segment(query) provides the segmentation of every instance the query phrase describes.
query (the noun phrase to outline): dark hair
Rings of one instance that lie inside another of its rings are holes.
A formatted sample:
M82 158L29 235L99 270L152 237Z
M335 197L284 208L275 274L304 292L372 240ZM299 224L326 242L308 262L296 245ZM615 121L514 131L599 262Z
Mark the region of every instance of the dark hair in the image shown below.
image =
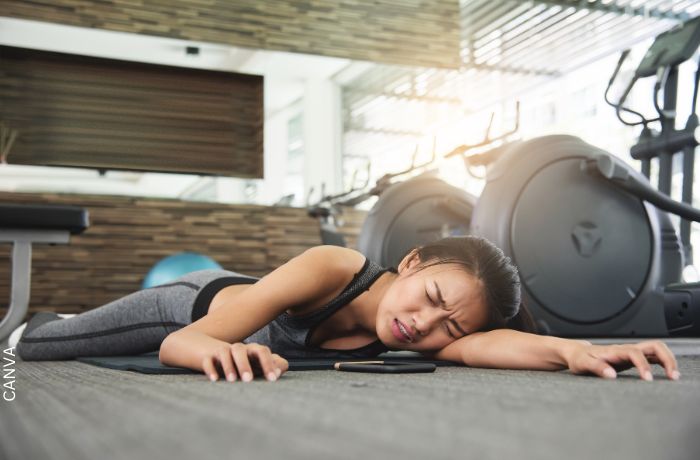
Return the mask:
M502 328L509 328L532 333L537 333L537 327L530 312L521 300L521 284L517 268L501 249L485 238L469 235L465 236L449 237L414 248L420 262L416 270L420 270L433 266L448 263L458 264L468 273L476 277L483 283L485 300L489 311L489 322L479 330L484 331Z

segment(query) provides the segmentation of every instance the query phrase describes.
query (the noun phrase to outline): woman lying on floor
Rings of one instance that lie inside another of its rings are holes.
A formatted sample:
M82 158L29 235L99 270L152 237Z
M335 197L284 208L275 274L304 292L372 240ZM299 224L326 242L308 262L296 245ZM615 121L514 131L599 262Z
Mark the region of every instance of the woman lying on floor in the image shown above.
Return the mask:
M262 373L272 382L288 369L287 358L369 358L390 350L413 350L433 359L454 361L475 367L546 370L570 369L572 373L615 378L616 372L635 366L644 380L652 380L651 363L662 364L669 379L679 378L676 360L667 346L659 339L624 345L598 346L584 340L573 340L534 334L533 319L520 300L520 282L516 268L500 249L482 237L450 237L411 250L396 268L382 268L355 250L333 246L312 247L260 279L225 270L203 270L184 275L171 283L135 292L108 304L64 320L54 313L38 313L30 319L16 348L22 360L63 360L83 356L129 355L158 350L162 364L202 371L213 381L224 375L229 381L248 380Z

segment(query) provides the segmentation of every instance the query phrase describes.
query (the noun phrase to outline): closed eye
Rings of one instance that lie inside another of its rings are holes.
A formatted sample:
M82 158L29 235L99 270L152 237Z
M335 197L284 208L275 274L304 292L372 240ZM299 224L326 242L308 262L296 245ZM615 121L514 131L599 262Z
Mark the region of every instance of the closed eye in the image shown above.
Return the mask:
M445 329L447 333L451 338L456 339L458 338L452 333L447 325L447 323L445 323ZM435 306L437 306L437 303L431 298L426 290L425 292L426 296L427 299Z

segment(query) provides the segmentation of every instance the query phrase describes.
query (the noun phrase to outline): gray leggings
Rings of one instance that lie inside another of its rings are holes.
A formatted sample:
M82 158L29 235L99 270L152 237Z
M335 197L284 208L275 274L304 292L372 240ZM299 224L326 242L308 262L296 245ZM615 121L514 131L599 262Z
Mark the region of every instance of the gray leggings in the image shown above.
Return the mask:
M17 353L22 360L69 360L81 356L111 356L140 354L159 350L162 341L171 333L191 324L193 304L198 294L206 284L216 279L227 277L252 278L238 273L224 270L202 270L186 274L170 283L138 291L104 305L69 318L62 318L53 313L39 312L30 319L17 345Z

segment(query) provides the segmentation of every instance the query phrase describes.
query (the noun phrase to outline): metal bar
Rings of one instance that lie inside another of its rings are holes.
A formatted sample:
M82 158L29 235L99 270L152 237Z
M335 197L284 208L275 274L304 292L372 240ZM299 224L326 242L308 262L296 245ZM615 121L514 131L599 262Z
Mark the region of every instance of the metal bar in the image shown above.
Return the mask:
M525 11L530 10L530 5L526 4L522 4L512 9L501 17L482 27L470 36L477 40L486 36L496 30L504 27L511 22L516 22L521 17ZM463 30L467 28L463 28Z
M460 21L473 17L477 17L479 15L479 11L484 9L486 7L493 6L494 1L490 0L475 0L462 5L460 5ZM461 22L459 23L462 25L464 24Z
M42 243L49 244L65 244L69 242L70 236L70 232L67 230L62 230L58 229L54 230L37 230L29 228L26 229L22 228L13 229L7 228L0 228L0 242L8 243L17 242Z
M510 2L491 2L492 8L486 14L472 18L471 14L467 16L462 15L460 19L461 32L460 53L463 62L468 63L474 62L475 54L475 50L478 49L475 36L483 27L488 27L495 21L507 14L515 4ZM495 37L488 41L496 40ZM468 50L468 53L464 52Z
M383 96L392 99L442 104L461 105L461 100L458 98L444 98L427 95L425 96L419 96L414 94L398 93L392 93L384 91L374 92L371 89L363 87L352 88L351 92L358 95L375 96Z
M592 22L598 21L600 17L598 13L589 14L587 18L579 18L580 14L571 10L563 11L564 17L556 17L556 24L549 21L546 27L529 36L526 40L522 40L515 46L507 46L500 57L505 64L512 65L516 63L533 62L536 56L543 53L547 54L547 62L550 67L557 67L557 61L551 58L553 49L568 46L568 43L561 43L561 39L566 39L570 42L580 40L581 36L589 33L580 34L580 29L585 29Z
M561 76L561 72L552 70L512 66L506 65L507 66L497 65L473 64L471 65L467 65L466 68L473 68L479 70L492 72L497 71L513 74L530 75L553 77L557 77Z
M30 295L31 263L31 259L32 249L30 240L14 241L13 246L12 256L10 306L5 316L0 323L0 343L4 343L10 335L23 321L28 309Z
M559 8L548 8L541 5L536 8L532 8L528 10L523 14L515 18L501 28L499 37L495 37L489 38L489 35L480 33L482 31L476 31L474 35L475 41L475 47L481 49L489 47L490 42L498 38L507 41L531 30L532 24L536 24L538 20L541 22L563 10Z
M683 151L683 172L682 195L682 201L692 206L693 204L693 185L695 148L691 147L686 147ZM682 218L680 225L680 235L685 254L685 265L693 265L693 254L692 245L690 237L691 233L691 222Z
M623 23L629 23L627 19L612 15L602 16L597 12L593 12L583 21L577 22L577 28L568 30L561 29L548 37L547 42L556 42L564 36L568 40L557 47L541 47L536 51L531 51L526 55L518 56L512 61L507 57L503 58L510 64L520 66L524 62L544 62L561 68L566 61L563 56L567 57L586 50L597 51L592 40L603 41L602 36L605 32L616 28ZM590 24L596 22L594 33L587 29ZM607 36L604 41L610 41Z
M567 63L566 67L560 66L562 73L567 73L619 50L626 48L647 38L655 36L668 28L665 24L655 24L650 27L645 27L631 28L617 31L603 38L600 34L596 34L596 40L609 43L613 43L616 45L607 49L601 49L595 46L590 46L590 43L585 44L581 43L579 46L566 51L555 56L543 56L541 60ZM584 52L591 49L600 51L595 54L587 54Z
M360 132L378 134L395 135L402 136L421 137L425 136L423 132L402 130L395 130L380 128L373 128L361 126L357 124L353 124L348 126L346 132Z
M530 10L528 15L524 15L504 27L500 38L502 42L500 49L494 50L503 52L503 44L517 44L534 36L541 31L542 24L546 25L548 21L552 22L552 18L565 14L566 10L558 10L555 8L542 8L538 10ZM488 49L489 42L482 40L478 40L475 44L475 49L473 59L480 58L484 58L486 54L493 54L494 49ZM487 49L486 53L480 51L485 48ZM574 14L572 9L570 14Z
M558 11L544 19L540 24L534 25L532 23L540 14L516 27L509 30L499 37L494 38L503 40L503 45L490 51L485 55L479 56L479 50L484 48L477 46L475 53L479 61L483 62L498 57L505 60L507 55L521 51L526 55L521 61L533 62L532 49L533 41L544 41L550 43L554 42L552 34L557 32L557 37L567 34L561 32L566 30L557 23L566 21L571 16L576 14L575 9ZM502 67L509 71L517 70L521 73L528 73L525 70L533 66L513 65L510 61L506 66L502 60L495 68ZM551 68L534 66L539 73L552 72ZM582 26L577 21L566 25L573 28ZM610 19L619 17L621 21L626 21L623 16L610 14ZM548 65L557 61L548 56L546 60ZM548 29L549 36L537 36ZM602 17L592 13L587 16L594 18ZM572 6L567 3L561 1L562 5ZM584 25L590 24L591 20L587 20ZM597 53L602 56L608 53ZM544 10L551 14L551 10ZM514 34L513 39L508 38ZM579 43L577 39L574 43ZM554 28L554 32L550 29Z
M360 75L355 81L362 81L362 92L356 97L351 93L356 87L351 84L344 87L343 92L343 96L346 102L355 103L360 99L364 98L367 92L373 93L386 91L386 86L405 76L406 78L407 69L403 68L387 68L387 66L380 65Z
M562 73L566 73L620 49L630 46L649 37L655 36L672 26L667 20L655 21L651 24L643 24L641 18L632 18L639 26L630 35L630 27L625 27L630 20L620 16L609 15L608 20L601 24L596 25L595 34L590 34L596 41L606 43L614 43L618 45L594 54L585 52L588 48L592 50L600 50L599 46L590 46L590 41L583 41L577 36L573 42L579 45L574 48L565 47L566 52L553 55L551 50L545 50L533 56L532 51L518 60L516 64L524 60L537 66L541 61L545 64L556 62L566 63L566 65L560 65L559 69ZM603 39L601 34L619 25L621 26L619 33L614 31ZM551 36L549 41L556 41ZM604 29L601 25L607 25Z
M519 2L526 3L532 2L548 5L554 5L568 7L573 7L579 10L592 10L629 16L637 16L645 18L652 17L662 19L670 19L684 21L690 18L687 12L676 13L671 9L664 11L658 8L642 6L635 7L628 5L622 6L615 3L604 3L600 0L589 1L585 0L580 1L576 0L515 0Z
M664 91L664 100L663 111L666 113L672 113L675 115L664 117L661 121L662 128L661 137L675 131L675 117L678 77L678 67L672 66L663 89ZM658 187L661 192L671 197L672 181L672 165L673 155L677 152L669 151L664 151L659 153L659 170Z
M513 7L517 6L517 2L511 1L503 2L496 1L486 3L487 7L482 9L478 14L460 15L460 24L462 28L462 33L468 36L473 35L471 32L480 30L482 27L486 27L494 21L513 9Z
M564 9L551 15L535 26L527 22L505 34L505 44L501 48L500 52L490 53L479 57L480 60L485 62L495 57L499 57L503 59L510 55L519 53L523 50L528 51L534 42L538 43L542 42L551 43L546 40L548 36L566 26L565 21L576 13L574 9L568 10ZM524 30L520 34L519 30ZM510 36L514 37L511 40Z
M598 40L601 35L609 29L610 24L620 17L614 15L602 16L597 11L588 15L585 21L577 22L575 27L568 28L570 30L561 29L550 35L546 41L556 43L561 41L561 45L550 47L542 47L519 56L514 56L512 62L516 64L525 62L549 64L558 68L566 67L566 61L563 56L568 57L583 50L583 52L592 51L596 48L591 42L591 40ZM593 33L588 29L593 22L595 24ZM510 58L504 58L509 62Z

